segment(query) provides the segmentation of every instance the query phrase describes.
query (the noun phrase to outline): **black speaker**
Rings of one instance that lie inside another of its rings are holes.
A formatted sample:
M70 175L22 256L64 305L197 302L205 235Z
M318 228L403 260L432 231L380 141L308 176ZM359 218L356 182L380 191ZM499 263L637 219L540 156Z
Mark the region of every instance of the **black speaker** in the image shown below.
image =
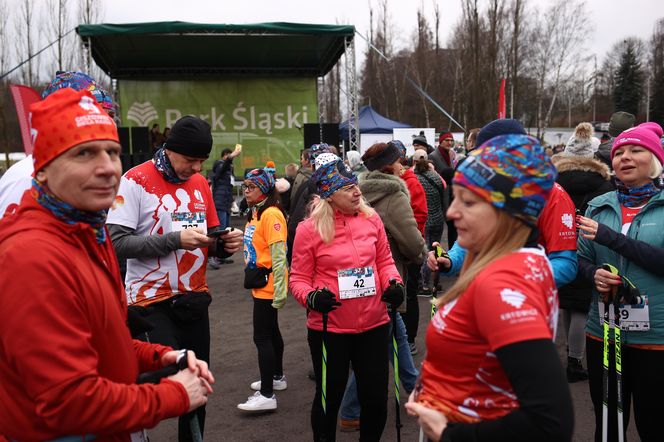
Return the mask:
M122 172L123 174L133 167L132 155L128 153L121 153L120 158L122 166Z
M147 153L151 153L152 150L150 144L148 127L131 127L130 132L131 132L132 154Z
M117 127L118 131L119 139L121 146L123 154L130 154L130 135L128 127Z
M309 148L314 144L325 143L330 145L339 146L339 123L321 123L323 124L314 123L308 124L304 124L304 147ZM321 137L321 126L322 128L322 140Z

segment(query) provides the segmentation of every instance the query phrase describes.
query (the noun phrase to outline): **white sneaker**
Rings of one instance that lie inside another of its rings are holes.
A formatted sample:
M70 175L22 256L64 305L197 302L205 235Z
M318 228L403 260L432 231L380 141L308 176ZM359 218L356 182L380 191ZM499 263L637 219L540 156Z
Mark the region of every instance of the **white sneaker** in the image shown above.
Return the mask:
M258 411L277 410L277 405L276 396L274 395L270 398L265 397L258 391L252 396L248 397L248 400L244 403L238 404L237 407L238 409L246 411Z
M286 390L287 388L287 383L285 375L281 375L283 376L279 379L273 379L273 390L278 391ZM261 381L255 381L257 382L253 382L250 386L252 390L260 391L261 387Z

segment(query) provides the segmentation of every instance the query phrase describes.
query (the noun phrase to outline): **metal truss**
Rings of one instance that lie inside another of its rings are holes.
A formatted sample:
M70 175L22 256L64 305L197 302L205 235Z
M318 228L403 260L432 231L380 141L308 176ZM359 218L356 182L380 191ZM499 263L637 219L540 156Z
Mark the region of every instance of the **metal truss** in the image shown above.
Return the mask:
M349 144L348 148L351 150L359 150L359 127L358 94L356 70L354 36L345 38L345 56L346 60L345 67L347 98L346 102L348 119L348 134Z

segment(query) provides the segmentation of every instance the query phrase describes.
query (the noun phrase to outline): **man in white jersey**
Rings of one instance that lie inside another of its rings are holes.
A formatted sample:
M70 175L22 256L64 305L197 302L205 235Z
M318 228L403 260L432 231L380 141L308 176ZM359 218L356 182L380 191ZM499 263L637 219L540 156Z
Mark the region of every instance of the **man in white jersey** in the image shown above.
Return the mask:
M213 142L209 124L195 116L185 116L175 123L163 147L156 151L153 159L131 169L122 178L119 191L107 221L112 240L118 257L127 259L127 272L124 280L129 307L139 311L155 327L138 338L178 348L192 349L200 359L209 362L210 339L208 309L211 299L206 282L206 265L209 252L224 259L242 248L242 230L224 231L224 235L216 236L213 232L220 231L218 218L209 185L200 173L203 161L209 157ZM179 421L179 441L191 441L188 418L184 416ZM202 431L204 424L205 410L202 406L196 411Z

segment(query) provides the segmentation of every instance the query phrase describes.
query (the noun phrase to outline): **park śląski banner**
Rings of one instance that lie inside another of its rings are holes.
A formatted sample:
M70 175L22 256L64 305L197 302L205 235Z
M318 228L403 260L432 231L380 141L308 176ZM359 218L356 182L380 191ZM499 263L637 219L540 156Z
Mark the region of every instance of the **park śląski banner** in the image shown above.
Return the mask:
M172 127L176 120L185 115L196 115L211 124L214 146L209 159L203 168L209 170L224 148L233 149L237 142L243 145L243 153L235 162L235 172L239 177L246 168L264 167L267 160L276 162L278 176L283 176L283 165L293 162L299 164L299 157L303 144L303 128L305 123L316 123L318 118L316 80L308 78L244 79L177 81L145 81L121 80L119 87L120 95L120 107L123 126L146 126L151 128L153 124L159 124L162 131L167 127Z

